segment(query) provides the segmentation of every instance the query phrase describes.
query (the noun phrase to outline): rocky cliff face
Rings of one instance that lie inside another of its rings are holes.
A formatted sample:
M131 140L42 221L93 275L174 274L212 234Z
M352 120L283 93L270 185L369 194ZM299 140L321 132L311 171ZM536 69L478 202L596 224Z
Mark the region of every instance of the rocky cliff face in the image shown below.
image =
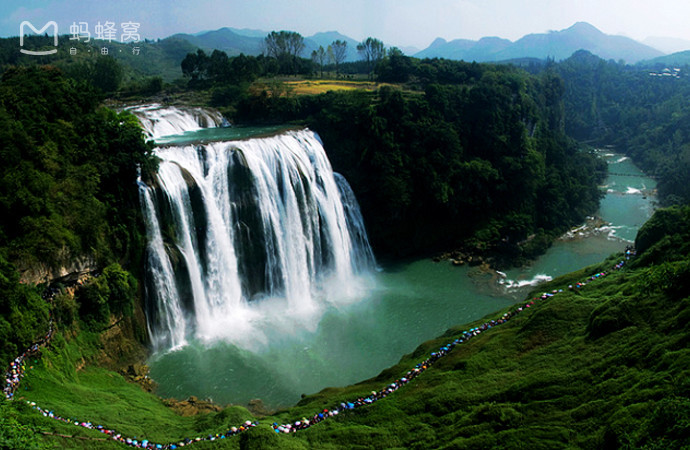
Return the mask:
M22 266L18 264L20 275L20 282L26 284L31 284L36 285L44 283L59 282L72 282L82 280L89 274L97 269L97 264L94 258L90 256L84 256L64 260L70 261L59 267L51 267L45 264L38 264Z

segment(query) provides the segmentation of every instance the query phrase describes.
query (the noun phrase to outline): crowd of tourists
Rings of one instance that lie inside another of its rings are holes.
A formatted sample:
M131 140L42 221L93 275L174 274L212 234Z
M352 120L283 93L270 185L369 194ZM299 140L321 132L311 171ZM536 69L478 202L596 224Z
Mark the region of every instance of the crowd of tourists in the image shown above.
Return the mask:
M276 433L289 433L305 429L326 419L337 415L345 411L369 405L388 396L420 375L440 359L448 354L453 348L494 327L507 322L511 318L535 304L534 300L532 300L512 311L505 313L497 320L491 320L477 327L464 331L460 337L432 352L428 358L419 363L402 377L378 391L373 391L367 396L359 397L355 400L341 403L331 409L326 409L309 418L304 417L300 420L293 423L281 424L273 423L273 428Z
M29 358L38 354L40 349L48 345L53 336L54 330L54 322L51 310L49 314L48 330L45 335L12 361L5 373L5 383L3 389L3 394L7 400L12 400L18 387L26 372L26 360ZM50 286L42 293L42 298L52 306L53 299L61 290L54 286Z
M329 409L325 409L309 417L304 417L294 422L281 424L273 423L272 428L277 433L291 433L306 429L327 419L348 411L370 405L388 396L413 380L450 352L456 346L466 342L478 335L506 322L527 309L533 307L538 300L545 300L564 291L559 289L547 292L504 314L497 319L486 322L481 325L462 332L459 337L435 351L400 378L380 389L350 401L344 401ZM201 441L213 441L231 437L257 426L259 422L247 420L238 427L233 426L224 433L214 434L201 437L183 439L176 443L158 444L146 440L123 436L122 434L101 425L61 417L50 410L41 407L32 402L27 402L34 409L46 417L81 427L98 431L112 439L132 447L157 450L177 449ZM3 392L8 400L13 399L20 382L26 371L26 359L37 354L44 347L48 345L53 335L53 320L51 315L49 329L45 336L14 360L6 372L6 384ZM607 272L603 271L595 274L583 281L567 287L571 290L578 289L593 281L606 276ZM616 264L611 270L619 270L625 265L625 261L636 254L634 248L628 247L625 251L625 259ZM52 290L44 298L51 302L56 291Z
M486 331L498 325L505 323L513 317L529 308L533 307L538 299L545 300L563 291L563 289L556 289L534 298L522 306L503 314L499 319L486 322L479 326L463 332L461 336L453 341L443 346L437 351L431 353L429 358L419 363L404 376L378 391L373 391L368 395L349 402L342 402L338 405L330 409L326 409L309 418L304 417L293 423L280 424L273 422L272 427L276 433L290 433L308 428L330 417L336 416L344 411L369 405L389 395L421 374L441 358L445 356L457 345L461 344ZM584 287L587 283L608 275L602 271L591 276L582 282L576 283L577 288ZM625 252L627 260L635 254L635 250L628 246ZM611 269L618 270L625 265L626 261L622 260ZM573 284L568 287L573 290Z
M152 450L175 449L189 445L201 441L214 441L218 439L224 439L233 436L256 426L258 422L253 422L248 420L238 427L232 427L225 433L193 438L187 438L183 439L177 443L159 444L153 443L146 439L140 439L124 436L116 431L100 425L95 425L91 422L81 422L77 420L64 418L58 415L53 412L40 407L34 402L29 402L29 405L45 417L84 428L98 431L103 434L116 441L135 448L150 449Z
M52 315L50 316L48 332L38 341L11 362L5 373L5 384L3 388L3 393L6 399L10 400L14 398L15 393L18 388L20 383L26 372L26 363L27 359L38 354L41 348L45 347L49 343L52 338L54 330Z

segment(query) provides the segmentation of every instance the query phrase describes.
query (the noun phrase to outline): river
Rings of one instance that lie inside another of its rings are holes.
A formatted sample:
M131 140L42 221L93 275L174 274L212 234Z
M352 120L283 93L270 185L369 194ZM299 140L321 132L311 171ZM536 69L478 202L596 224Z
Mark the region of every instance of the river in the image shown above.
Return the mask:
M594 230L592 226L584 227L557 240L547 252L527 267L507 271L507 278L516 282L533 280L540 275L551 277L559 276L598 262L615 252L619 252L634 241L638 229L650 218L654 211L656 186L655 180L648 177L626 157L615 153L600 151L599 156L607 160L610 172L602 187L606 194L601 201L597 217L610 224Z
M602 189L606 190L598 216L612 225L593 230L582 230L558 241L541 257L528 267L509 271L499 285L499 276L474 268L453 266L448 262L435 263L428 259L386 264L377 271L359 279L355 288L359 295L346 299L326 298L320 320L310 326L302 326L287 319L267 323L261 339L247 345L235 345L220 341L212 343L191 340L184 348L153 355L149 362L152 376L159 386L157 393L163 397L185 398L191 395L225 404L246 404L253 399L260 399L269 407L289 406L297 402L302 394L312 394L326 387L351 384L376 375L382 370L398 362L401 356L412 351L423 341L436 337L452 326L472 321L512 304L524 295L531 282L557 276L599 261L614 252L620 251L634 238L636 230L652 215L655 183L640 172L626 157L604 152L600 155L608 160L611 173ZM213 138L218 138L218 133L228 133L227 138L243 138L259 130L226 129L213 131ZM180 141L168 139L167 143L188 142L205 137L187 133ZM324 293L326 297L337 297L337 293Z

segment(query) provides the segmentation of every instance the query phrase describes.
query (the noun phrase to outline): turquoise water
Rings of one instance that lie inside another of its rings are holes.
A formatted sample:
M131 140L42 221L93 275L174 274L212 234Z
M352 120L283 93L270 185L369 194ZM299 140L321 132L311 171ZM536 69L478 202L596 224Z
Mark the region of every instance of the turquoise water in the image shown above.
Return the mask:
M601 152L600 156L606 159L609 165L609 175L601 188L607 193L600 203L600 208L596 216L611 224L596 230L585 230L572 236L568 236L559 240L542 256L527 267L507 271L507 278L516 281L534 280L539 275L554 277L568 273L586 266L599 262L613 253L622 251L633 242L638 229L650 218L654 210L656 181L645 176L628 158L618 154Z
M379 271L361 279L357 297L341 298L337 286L323 294L323 307L318 316L300 319L276 314L282 304L269 301L257 308L257 313L268 312L264 332L255 339L248 335L240 342L193 342L179 350L153 356L150 362L152 378L159 384L158 394L164 397L185 398L192 395L222 403L246 404L251 399L261 399L270 407L288 406L297 402L302 394L314 393L326 387L351 384L376 375L382 370L398 362L401 356L414 350L419 343L438 336L450 327L475 320L509 305L522 298L529 287L511 288L498 284L497 274L482 272L479 268L455 267L448 262L434 263L428 259L383 265ZM636 230L653 212L653 180L647 178L629 161L617 155L601 155L609 161L611 171L628 175L610 175L603 188L608 191L597 215L613 225L556 242L548 252L528 267L507 272L507 278L516 281L529 281L540 275L554 277L602 260L613 252L620 251L634 238Z
M254 137L270 135L293 128L285 125L277 125L275 126L263 126L259 127L253 126L236 126L212 128L207 128L194 131L186 132L180 135L165 136L156 139L156 144L161 146L174 144L178 145L182 145L224 140L241 140Z
M301 394L315 393L326 387L351 384L376 375L382 370L398 362L401 356L414 350L419 343L438 336L451 326L476 319L513 303L513 299L479 293L476 285L484 283L486 277L473 278L468 276L469 269L422 260L388 266L367 281L371 283L367 293L355 302L348 304L329 304L314 332L296 327L286 332L284 325L280 334L268 333L268 344L249 350L226 343L217 343L210 346L197 342L176 351L154 358L151 362L151 375L159 384L159 396L184 398L193 395L223 403L245 404L251 399L260 398L270 406L288 406L299 400Z

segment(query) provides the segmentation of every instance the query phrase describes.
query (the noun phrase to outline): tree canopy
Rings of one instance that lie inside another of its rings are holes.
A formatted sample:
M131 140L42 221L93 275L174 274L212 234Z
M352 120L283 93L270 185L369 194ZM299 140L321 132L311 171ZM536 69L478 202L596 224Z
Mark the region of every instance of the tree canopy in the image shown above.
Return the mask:
M331 92L317 96L289 97L247 96L237 106L236 119L282 123L301 119L319 133L335 170L344 174L357 194L373 242L378 252L404 254L426 252L463 245L510 258L527 256L544 250L550 236L554 236L596 209L600 195L597 185L606 170L605 163L567 138L564 133L563 82L555 72L532 76L510 66L492 66L442 60L425 60L409 66L409 75L424 79L425 89L421 95L386 86L375 92ZM405 57L394 51L390 57L405 62Z
M333 53L333 59L335 66L336 72L339 76L340 72L339 67L345 60L347 56L348 47L347 46L347 41L337 40L331 44L331 48Z
M585 51L579 51L567 60L552 66L563 79L565 89L564 100L567 113L566 132L575 138L602 145L613 145L620 151L628 155L649 174L657 177L660 200L666 204L682 204L690 202L690 79L685 72L687 68L677 70L668 67L642 68L603 60Z
M8 358L24 350L47 327L48 305L40 296L37 288L19 283L19 270L28 271L41 264L50 268L70 265L73 259L88 255L101 267L111 265L100 283L109 284L115 295L107 300L111 313L123 315L131 314L136 286L116 263L124 260L134 265L142 260L144 236L136 182L139 168L145 174L155 169L151 143L146 143L136 118L127 112L117 112L99 106L100 96L89 85L64 77L59 69L49 67L7 69L0 81L0 157L4 163L0 167L0 360L4 366ZM72 317L67 306L63 318Z
M385 55L385 46L382 41L372 37L369 37L357 45L357 50L361 57L366 63L370 73L373 71L376 65Z
M297 73L298 65L297 60L301 55L305 47L304 39L299 33L292 31L273 31L268 34L264 40L264 51L266 55L274 58L278 61L282 68L286 68L286 73Z

